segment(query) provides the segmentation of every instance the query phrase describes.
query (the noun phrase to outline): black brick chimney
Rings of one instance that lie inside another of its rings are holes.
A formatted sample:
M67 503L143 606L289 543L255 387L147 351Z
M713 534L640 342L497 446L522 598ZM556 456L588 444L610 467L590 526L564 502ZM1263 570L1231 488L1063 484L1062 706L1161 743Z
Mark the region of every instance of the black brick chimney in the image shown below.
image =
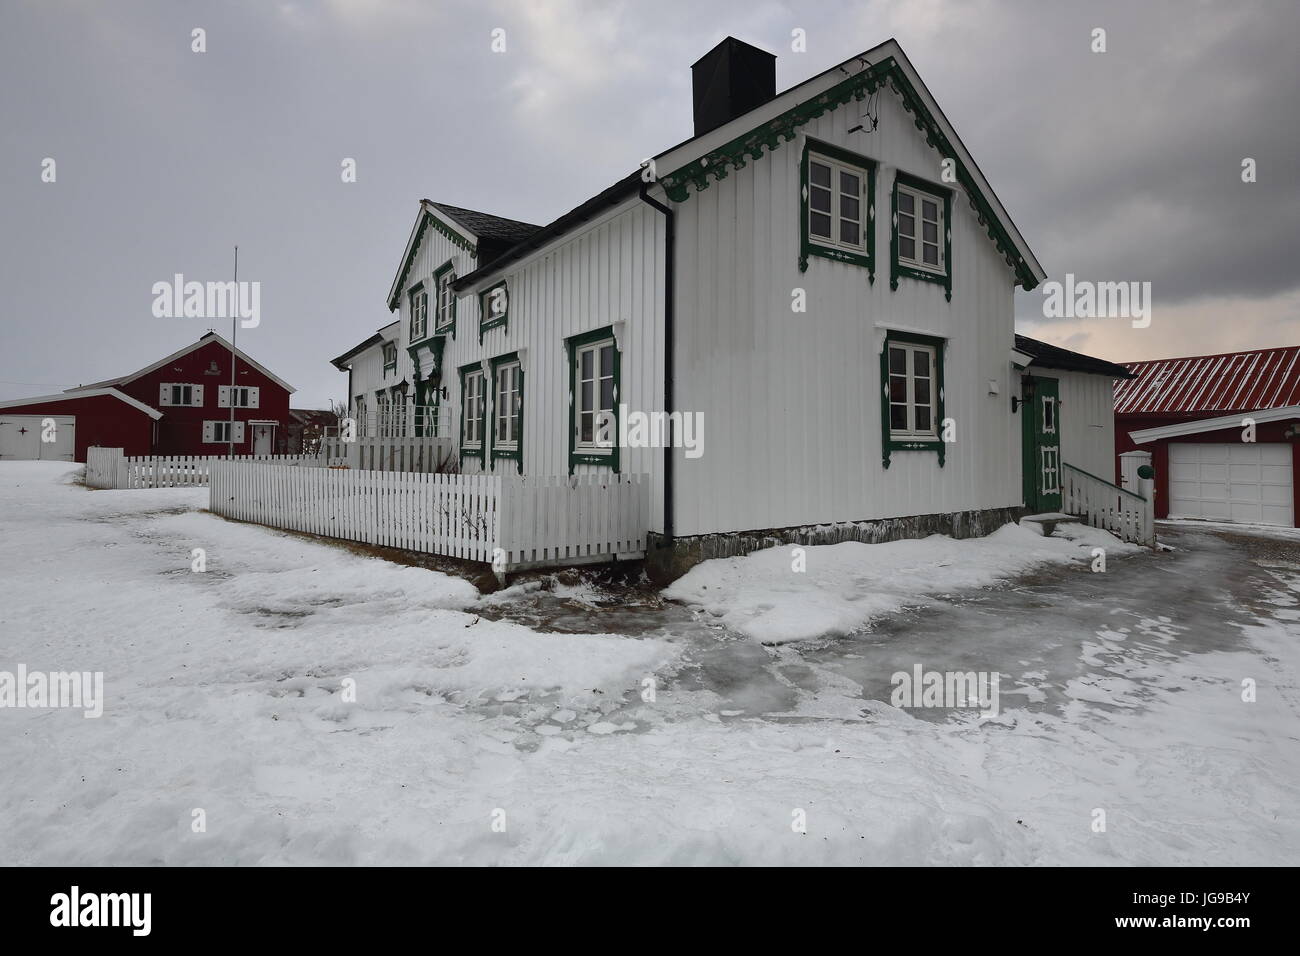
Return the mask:
M732 37L728 36L693 65L694 132L697 136L719 127L734 118L774 98L775 94L775 56Z

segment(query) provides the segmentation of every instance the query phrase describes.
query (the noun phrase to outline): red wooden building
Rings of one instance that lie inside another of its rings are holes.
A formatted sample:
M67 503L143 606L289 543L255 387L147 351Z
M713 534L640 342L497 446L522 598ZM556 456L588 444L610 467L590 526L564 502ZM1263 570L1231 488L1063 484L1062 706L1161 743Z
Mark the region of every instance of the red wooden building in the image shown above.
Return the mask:
M272 454L282 452L287 442L291 386L241 351L233 349L235 384L231 385L232 346L215 333L207 333L196 342L127 376L78 387L57 395L0 402L0 460L18 458L49 458L85 461L88 446L122 447L128 455L221 455L232 449L235 454ZM55 441L41 441L40 431L50 432L49 419L53 419Z
M1116 454L1135 450L1150 451L1155 472L1156 518L1187 517L1300 527L1300 439L1300 346L1213 355L1124 363L1135 377L1115 383Z

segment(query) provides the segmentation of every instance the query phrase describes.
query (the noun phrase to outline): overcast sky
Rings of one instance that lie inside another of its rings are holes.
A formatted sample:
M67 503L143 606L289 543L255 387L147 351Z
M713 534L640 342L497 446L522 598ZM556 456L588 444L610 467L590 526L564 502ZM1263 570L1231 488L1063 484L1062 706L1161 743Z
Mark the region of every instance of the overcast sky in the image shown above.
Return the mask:
M153 317L151 285L178 272L201 281L230 278L232 245L240 245L240 278L262 283L261 327L241 331L240 346L298 388L294 406L323 407L346 387L327 361L391 320L385 301L421 196L537 223L547 223L691 132L690 64L728 33L776 53L779 91L894 36L899 40L1052 277L1152 283L1152 327L1137 330L1125 319L1046 322L1041 292L1018 294L1018 327L1053 342L1118 361L1300 343L1300 54L1300 3L1247 1L1208 3L896 2L609 2L450 0L194 0L0 0L0 399L40 394L133 371L196 339L207 320ZM340 162L356 159L358 182L342 183ZM1242 183L1241 162L1256 159L1257 183ZM807 33L807 52L791 53L791 30ZM207 53L190 51L195 27L206 30ZM1106 53L1090 51L1095 27L1106 29ZM56 160L57 181L40 180L45 158ZM491 50L493 29L505 30L506 53Z

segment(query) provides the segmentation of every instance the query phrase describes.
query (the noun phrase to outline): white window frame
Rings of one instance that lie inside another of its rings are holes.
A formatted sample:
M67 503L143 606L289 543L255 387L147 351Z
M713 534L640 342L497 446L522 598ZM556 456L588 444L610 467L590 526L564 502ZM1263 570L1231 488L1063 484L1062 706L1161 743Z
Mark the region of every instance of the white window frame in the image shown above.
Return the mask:
M518 451L519 433L522 429L523 410L522 403L522 367L519 360L501 365L496 368L496 393L493 397L493 414L492 448L507 452ZM500 439L499 426L505 421L508 439ZM512 414L515 403L512 398L518 401L518 415ZM507 384L512 387L504 388Z
M608 411L610 423L616 420L617 393L612 396L613 406L608 409L602 408L600 398L602 382L607 379L614 381L616 368L619 360L616 341L611 337L577 347L574 351L575 366L573 371L575 388L574 451L584 454L610 452L613 446L614 437L606 444L599 443L596 437L600 434L601 414ZM592 365L593 377L585 380L582 373L582 358L585 353L594 353ZM589 442L582 439L582 425L584 415L592 415L592 438ZM588 408L583 405L583 384L587 381L592 381L592 407ZM611 349L611 366L607 369L602 368L600 357L606 347Z
M902 183L896 183L896 189L900 200L896 212L898 220L894 225L897 235L897 257L899 264L938 275L947 275L947 264L945 260L945 236L946 224L944 220L945 203L943 197ZM934 202L936 209L936 241L923 240L925 220L922 215L922 201ZM938 264L933 265L923 261L924 245L935 245ZM913 240L916 257L910 258L902 253L902 240L906 238ZM905 214L913 219L914 234L909 236L902 232L902 218ZM913 199L913 213L905 213L902 209L901 198L905 194Z
M235 386L223 385L219 387L218 407L225 408L231 408L231 388L235 390L237 398L243 398L244 402L234 404L234 408L258 409L260 405L260 387L252 386Z
M1043 434L1057 434L1058 405L1056 396L1044 395L1042 398L1042 410Z
M165 407L203 407L203 385L191 383L161 383L159 405ZM190 389L190 401L176 401L173 393L174 389Z
M413 342L425 338L427 334L428 289L422 286L418 291L412 293L409 297L410 320L409 327L409 340Z
M480 367L464 373L464 406L462 410L462 421L461 444L463 448L474 450L483 448L484 431L488 423L487 410L486 377Z
M453 303L455 298L455 293L451 286L457 277L455 268L448 268L437 277L435 283L436 304L435 327L435 332L442 331L450 328L454 323Z
M868 251L866 230L871 227L868 211L871 198L867 193L870 181L869 170L858 166L829 158L810 149L808 156L807 186L809 191L806 229L809 243L863 255ZM843 242L841 226L843 220L840 200L842 196L840 175L841 171L856 176L859 181L859 192L858 244ZM831 238L820 236L813 231L813 214L827 215L815 210L812 198L814 190L825 191L825 187L814 185L812 167L815 162L831 169Z
M890 353L886 358L887 381L884 399L889 405L890 436L892 440L938 440L938 430L937 413L938 409L937 350L935 346L901 341L889 341L888 346ZM906 410L906 427L902 429L894 428L892 407L904 404L892 400L892 382L895 377L901 377L892 369L892 353L895 349L906 353L905 370L902 376L906 382L905 406ZM930 381L930 400L920 406L929 408L931 428L919 431L916 427L916 415L915 384L920 377ZM929 375L917 376L915 372L915 355L922 352L928 355Z
M227 445L236 445L243 444L245 439L245 424L242 420L232 422L228 419L203 421L203 426L205 433L211 428L211 438L204 437L205 443ZM232 430L235 436L233 442L227 437L221 437L229 434Z

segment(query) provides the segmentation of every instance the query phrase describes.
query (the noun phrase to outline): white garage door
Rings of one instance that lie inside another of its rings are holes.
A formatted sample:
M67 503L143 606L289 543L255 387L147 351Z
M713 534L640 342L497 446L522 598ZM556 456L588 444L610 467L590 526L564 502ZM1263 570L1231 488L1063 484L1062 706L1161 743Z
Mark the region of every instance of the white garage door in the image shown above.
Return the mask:
M1191 444L1174 442L1169 445L1170 517L1189 517L1290 526L1294 525L1292 449L1289 444L1275 443Z
M0 408L0 460L51 460L72 461L74 457L74 438L75 416L7 415Z

